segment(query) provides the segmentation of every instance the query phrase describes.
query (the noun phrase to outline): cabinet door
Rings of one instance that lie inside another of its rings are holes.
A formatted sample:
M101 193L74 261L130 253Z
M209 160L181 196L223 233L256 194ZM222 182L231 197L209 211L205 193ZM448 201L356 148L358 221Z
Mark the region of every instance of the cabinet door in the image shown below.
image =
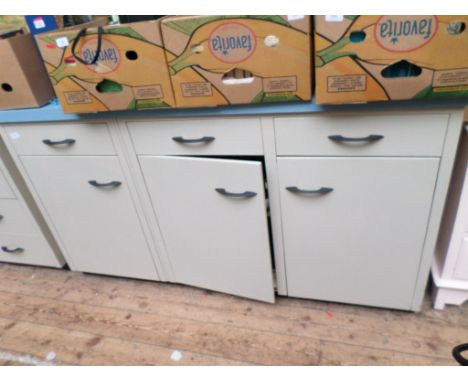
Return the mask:
M430 158L278 158L288 290L290 296L403 309L410 309L429 216L438 167L438 159Z
M181 283L269 302L273 302L274 298L263 180L261 163L245 161L172 157L142 156L139 160L161 229L176 280Z
M158 279L156 270L144 235L119 163L117 157L91 157L28 156L21 159L37 193L61 239L66 257L71 257L72 270L146 279Z

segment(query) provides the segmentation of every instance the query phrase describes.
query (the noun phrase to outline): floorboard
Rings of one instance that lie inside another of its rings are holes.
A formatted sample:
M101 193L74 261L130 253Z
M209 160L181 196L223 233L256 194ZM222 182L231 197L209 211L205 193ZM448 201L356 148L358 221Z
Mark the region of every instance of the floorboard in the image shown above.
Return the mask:
M442 311L432 310L428 295L421 313L413 313L281 297L272 305L184 286L99 276L45 268L0 264L0 365L37 364L104 365L454 365L450 350L457 344L468 341L468 305L460 307L448 307Z

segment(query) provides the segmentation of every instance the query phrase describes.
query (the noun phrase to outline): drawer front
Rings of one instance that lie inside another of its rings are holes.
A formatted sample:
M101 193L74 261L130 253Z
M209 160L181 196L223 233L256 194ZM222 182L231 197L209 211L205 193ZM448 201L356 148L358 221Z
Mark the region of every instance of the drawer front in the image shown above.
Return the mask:
M132 121L127 123L137 154L142 155L263 155L263 148L260 119L256 118L242 119L230 119L208 118L206 119L164 120L144 121Z
M119 162L117 157L73 157L28 156L20 158L54 228L58 232L59 238L64 247L64 256L71 258L72 268L79 271L154 280L158 278L152 257Z
M468 281L468 235L462 239L462 241L457 260L456 267L454 273L454 277L457 279L464 280Z
M277 154L281 156L405 156L441 156L449 116L444 114L430 115L426 114L410 115L341 115L322 115L298 117L283 117L274 119L277 150Z
M115 149L106 122L101 122L97 123L57 123L7 126L6 131L8 136L16 151L20 155L115 155Z
M13 199L17 198L16 197L12 189L9 184L7 179L3 173L6 170L0 169L0 198Z
M61 265L58 261L49 245L43 237L36 235L17 235L0 233L0 261L5 262L56 267L60 267Z
M4 200L0 200L0 234L22 234L33 235L40 234L40 230L31 214L21 202L17 200Z
M290 296L402 309L410 309L432 201L439 160L435 158L323 158L278 158L280 191L288 290Z

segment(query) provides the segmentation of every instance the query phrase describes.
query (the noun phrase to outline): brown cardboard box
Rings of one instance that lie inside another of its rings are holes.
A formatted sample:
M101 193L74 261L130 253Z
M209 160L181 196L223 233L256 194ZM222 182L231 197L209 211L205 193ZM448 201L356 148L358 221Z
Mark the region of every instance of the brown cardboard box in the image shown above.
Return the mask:
M43 64L40 55L30 34L17 34L12 37L2 39L0 35L0 109L28 108L41 106L47 103L54 98L54 92Z
M78 33L85 28L82 25L36 36L37 42L59 100L65 113L85 113L116 110L150 109L174 106L174 100L160 32L159 21L155 20L128 24L104 26L100 37L98 27L87 27L80 38ZM98 51L97 61L92 63ZM99 51L99 40L101 45Z
M468 16L315 16L315 67L317 104L362 103L374 101L421 99L468 98Z
M310 16L260 16L171 16L162 20L161 28L177 107L189 107L310 100L312 87L311 72L311 59Z

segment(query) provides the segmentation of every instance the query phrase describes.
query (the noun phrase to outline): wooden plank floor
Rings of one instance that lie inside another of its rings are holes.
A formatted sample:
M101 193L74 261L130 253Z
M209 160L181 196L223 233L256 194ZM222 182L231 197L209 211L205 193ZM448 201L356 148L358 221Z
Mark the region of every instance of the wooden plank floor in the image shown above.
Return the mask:
M427 296L422 313L418 314L296 299L278 298L276 306L183 286L89 275L62 270L0 264L0 365L36 364L121 365L248 365L255 364L278 365L454 365L450 350L457 344L468 341L468 306L449 307L442 311L433 311Z

